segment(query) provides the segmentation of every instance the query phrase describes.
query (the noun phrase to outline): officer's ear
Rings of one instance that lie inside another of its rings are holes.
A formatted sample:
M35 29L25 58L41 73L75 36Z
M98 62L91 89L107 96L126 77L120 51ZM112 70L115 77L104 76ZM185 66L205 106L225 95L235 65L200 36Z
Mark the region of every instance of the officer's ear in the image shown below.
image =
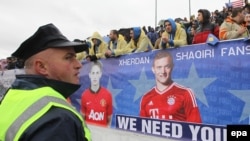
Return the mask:
M34 66L36 73L40 74L44 76L47 76L48 74L47 68L44 60L38 59L34 61Z

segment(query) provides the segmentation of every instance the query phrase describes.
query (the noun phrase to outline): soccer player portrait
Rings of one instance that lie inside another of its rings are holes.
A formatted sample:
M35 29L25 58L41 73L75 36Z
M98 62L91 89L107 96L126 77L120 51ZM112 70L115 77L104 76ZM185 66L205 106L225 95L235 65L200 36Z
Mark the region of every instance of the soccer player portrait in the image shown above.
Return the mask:
M197 106L196 99L191 89L180 85L173 81L171 77L171 74L173 70L174 65L173 63L173 59L170 53L166 51L160 51L155 55L152 66L152 72L154 72L156 85L143 96L141 100L140 107L140 117L147 117L157 119L175 120L182 121L190 122L201 123L201 119L199 110Z
M81 101L81 111L83 115L86 122L92 124L103 126L110 126L113 109L112 102L112 96L110 92L105 88L100 85L100 80L102 76L102 66L101 62L97 61L92 61L91 64L89 75L90 80L91 84L90 88L86 89L82 94Z

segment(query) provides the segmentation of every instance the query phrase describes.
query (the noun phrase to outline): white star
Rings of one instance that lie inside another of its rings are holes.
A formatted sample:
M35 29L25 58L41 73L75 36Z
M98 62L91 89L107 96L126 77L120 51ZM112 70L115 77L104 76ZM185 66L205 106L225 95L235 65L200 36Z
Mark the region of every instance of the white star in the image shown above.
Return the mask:
M200 78L197 73L195 67L195 66L193 63L192 65L189 72L188 78L182 79L175 79L173 80L180 84L187 87L191 88L194 92L195 96L203 103L208 107L208 103L204 92L204 88L205 88L212 82L218 78Z
M118 94L123 90L121 89L113 89L112 82L111 84L111 80L109 77L107 88L111 93L112 94L112 98L113 106L116 110L117 108L116 100L115 99Z
M140 75L139 80L127 80L136 88L136 92L133 100L134 102L140 98L142 96L148 91L155 85L155 80L151 80L147 79L147 76L146 76L144 68L143 68Z
M249 93L250 95L250 90L227 90L234 95L239 98L243 101L245 102L245 104L242 114L240 118L240 121L244 120L246 118L250 115L250 98Z

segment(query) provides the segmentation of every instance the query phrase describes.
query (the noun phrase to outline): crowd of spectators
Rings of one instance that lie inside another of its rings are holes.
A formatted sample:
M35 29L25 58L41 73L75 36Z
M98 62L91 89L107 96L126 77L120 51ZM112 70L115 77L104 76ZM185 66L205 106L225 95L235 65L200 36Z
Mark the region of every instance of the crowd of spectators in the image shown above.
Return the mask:
M23 68L24 66L24 61L20 59L13 57L8 57L5 59L0 59L0 71L9 70L17 68Z
M99 47L93 43L97 41L101 43L103 42L102 39L97 39L93 36L89 38L87 42L90 42L90 50L91 54L86 54L85 56L80 56L79 60L85 60L91 61L96 60L100 58L104 58L115 57L125 54L148 51L155 49L160 49L182 47L193 44L198 44L206 42L209 34L213 34L216 39L221 40L229 40L234 39L245 38L249 37L250 17L250 4L246 1L245 7L232 7L232 5L228 5L220 11L216 10L212 12L206 9L199 9L197 12L197 17L191 16L189 20L186 18L168 18L162 21L158 26L154 28L150 26L146 27L147 26L138 27L124 28L117 30L111 30L109 35L107 35L110 39L105 46L105 48ZM127 43L120 44L125 40ZM91 59L85 59L90 57L88 56L91 55Z
M124 54L148 51L155 49L171 48L178 47L183 47L187 45L205 43L209 34L212 34L220 40L228 40L233 39L244 38L249 37L250 21L250 5L247 0L244 7L234 7L230 5L225 6L221 11L217 10L211 12L206 9L199 9L197 12L197 17L191 16L189 20L186 18L174 18L176 19L168 18L165 20L158 26L154 28L150 26L135 27L127 28L122 28L118 30L114 29L110 30L110 34L105 37L109 39L108 42L102 38L106 36L101 36L98 32L94 32L92 36L91 36L85 40L81 40L77 39L74 41L86 42L89 46L89 51L87 52L77 54L77 59L80 60L94 61L103 58L117 57ZM1 70L17 68L23 68L23 61L13 57L9 57L6 59L2 59L0 63Z

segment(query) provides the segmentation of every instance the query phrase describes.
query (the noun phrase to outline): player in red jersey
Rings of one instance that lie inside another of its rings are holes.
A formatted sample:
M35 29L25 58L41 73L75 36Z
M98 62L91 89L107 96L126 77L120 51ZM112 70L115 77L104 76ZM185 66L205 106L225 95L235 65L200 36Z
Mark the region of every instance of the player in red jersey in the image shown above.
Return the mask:
M92 63L89 74L89 76L91 83L91 87L85 90L82 95L81 100L81 111L83 115L85 120L87 123L99 125L104 126L109 126L111 121L112 113L112 107L113 109L112 102L112 96L110 92L105 88L101 86L100 85L100 79L102 75L102 65L99 61L95 61L90 63Z
M160 51L155 57L153 63L152 70L155 75L156 86L154 87L142 97L140 107L140 117L148 117L157 119L176 120L181 121L201 123L201 119L199 109L198 109L195 97L191 89L185 87L178 84L172 80L171 75L173 68L174 64L173 63L173 59L170 53L166 51Z

